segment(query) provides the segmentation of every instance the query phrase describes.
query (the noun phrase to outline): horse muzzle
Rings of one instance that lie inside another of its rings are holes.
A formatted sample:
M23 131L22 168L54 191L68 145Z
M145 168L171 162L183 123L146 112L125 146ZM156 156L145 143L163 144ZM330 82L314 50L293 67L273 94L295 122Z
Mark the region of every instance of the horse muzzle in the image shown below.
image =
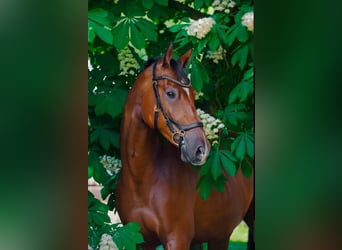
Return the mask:
M199 137L196 136L189 132L184 137L184 143L180 144L181 159L183 162L190 163L197 166L203 165L206 161L207 157L209 153L209 145L203 133L203 136Z

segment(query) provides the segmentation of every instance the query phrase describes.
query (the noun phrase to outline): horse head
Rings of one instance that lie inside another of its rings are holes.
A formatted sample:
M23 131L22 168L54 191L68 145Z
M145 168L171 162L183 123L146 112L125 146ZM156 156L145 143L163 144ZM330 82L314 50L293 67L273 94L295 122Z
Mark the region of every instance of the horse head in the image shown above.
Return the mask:
M209 152L209 144L203 129L203 125L199 120L194 103L194 98L195 94L190 82L185 72L185 68L191 56L192 50L190 49L177 60L172 59L173 53L173 47L171 43L164 56L160 59L151 65L152 77L150 86L144 96L142 106L142 116L144 121L150 128L158 130L169 142L180 149L182 161L196 165L200 165L204 164Z

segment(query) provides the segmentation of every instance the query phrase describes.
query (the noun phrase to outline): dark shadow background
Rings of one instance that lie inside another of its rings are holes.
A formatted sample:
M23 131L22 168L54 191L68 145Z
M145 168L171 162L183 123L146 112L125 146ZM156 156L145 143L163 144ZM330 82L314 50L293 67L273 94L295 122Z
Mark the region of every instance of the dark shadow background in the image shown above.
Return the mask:
M1 75L0 86L0 153L1 178L0 185L0 249L85 249L87 245L87 15L87 4L83 1L26 1L19 3L7 0L0 3L0 71ZM341 127L341 49L340 4L336 1L284 2L256 1L255 12L256 172L256 249L302 249L341 249L341 191Z

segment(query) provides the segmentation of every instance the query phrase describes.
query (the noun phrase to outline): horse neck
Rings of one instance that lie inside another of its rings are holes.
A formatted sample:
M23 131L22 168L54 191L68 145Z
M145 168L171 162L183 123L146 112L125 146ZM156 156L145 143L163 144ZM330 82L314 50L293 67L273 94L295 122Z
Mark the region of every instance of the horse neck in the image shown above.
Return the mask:
M156 153L158 152L158 143L157 132L146 125L142 119L141 110L141 103L142 99L141 90L138 86L134 85L127 99L121 126L121 135L120 148L123 168L123 172L141 179L145 175L149 175L153 170L152 164Z

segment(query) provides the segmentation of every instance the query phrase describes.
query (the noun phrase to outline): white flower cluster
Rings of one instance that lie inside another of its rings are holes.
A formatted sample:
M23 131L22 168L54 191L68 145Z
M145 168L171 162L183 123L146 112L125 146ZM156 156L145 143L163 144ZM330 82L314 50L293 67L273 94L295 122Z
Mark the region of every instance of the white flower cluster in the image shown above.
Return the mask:
M193 36L199 39L200 39L204 38L211 29L216 22L215 21L213 18L207 17L209 18L203 18L196 21L191 21L190 26L185 27L185 31L186 30L188 35L191 36Z
M120 69L123 71L119 74L121 75L125 75L129 74L131 75L135 75L135 70L139 70L140 68L140 67L138 63L134 58L133 55L128 47L126 47L118 53L118 59L120 62Z
M243 15L241 19L242 19L242 25L243 25L250 31L254 31L254 12L252 11L253 12L248 12Z
M206 58L211 59L212 59L214 63L218 64L219 62L219 60L223 60L224 57L223 56L225 52L221 46L220 46L217 51L213 52L212 51L208 51L207 56L206 54Z
M101 162L106 170L111 174L118 174L121 168L122 164L121 165L121 160L111 156L104 155L99 157Z
M219 134L219 130L225 127L221 120L217 119L209 114L200 109L196 109L197 113L200 119L203 123L204 130L208 140L210 141L212 145L220 143L218 142Z
M214 11L222 11L228 14L230 13L230 9L234 7L235 7L236 3L234 1L230 0L215 0L212 4Z
M195 91L195 100L201 99L200 98L200 97L205 95L204 94L203 92L199 92Z
M102 234L101 239L99 245L99 250L118 250L118 248L116 244L114 242L111 236L107 234Z

